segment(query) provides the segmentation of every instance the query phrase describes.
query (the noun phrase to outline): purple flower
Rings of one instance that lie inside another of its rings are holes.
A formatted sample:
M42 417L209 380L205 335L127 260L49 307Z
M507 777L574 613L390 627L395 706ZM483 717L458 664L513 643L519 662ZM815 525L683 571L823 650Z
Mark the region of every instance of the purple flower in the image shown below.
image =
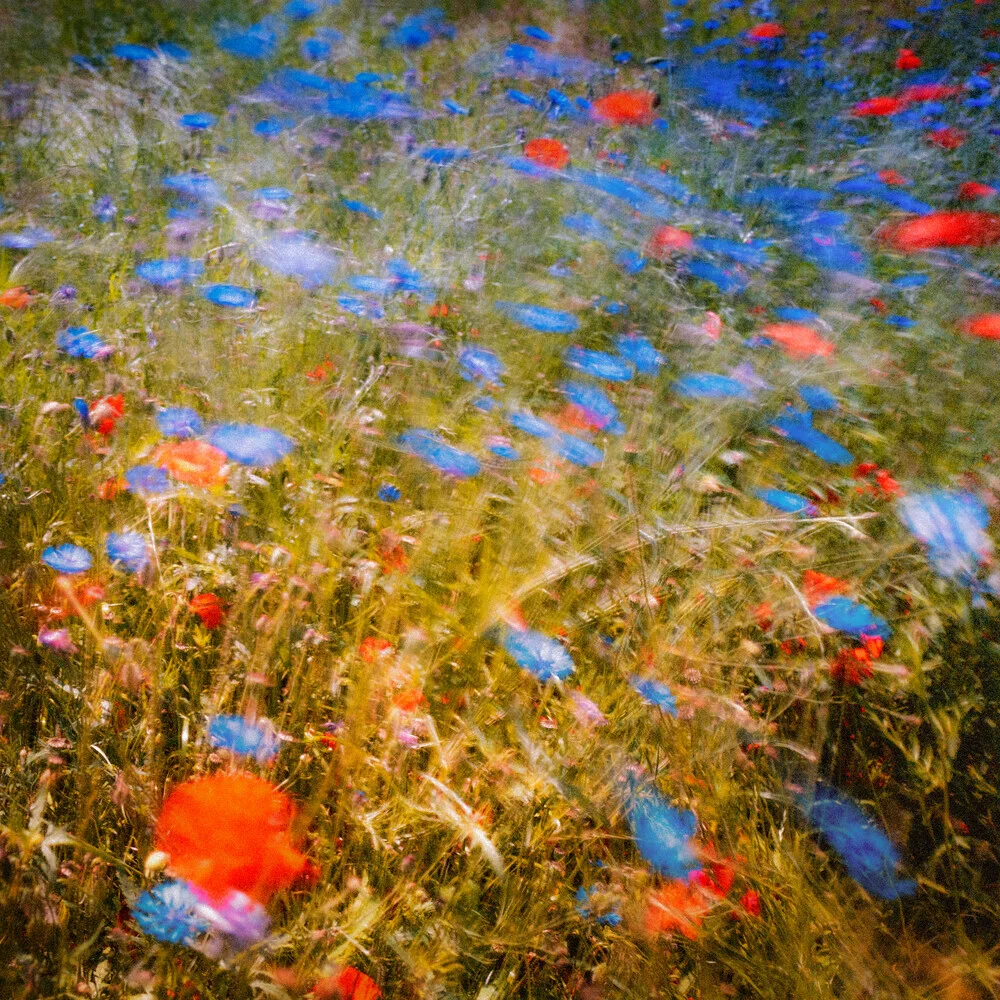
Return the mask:
M264 907L239 891L231 891L222 903L214 903L196 888L193 891L198 901L195 911L198 918L204 920L217 932L232 938L243 945L262 940L267 935L270 925L270 919Z
M78 648L72 641L66 628L51 630L44 630L39 633L38 640L41 645L56 652L67 654L73 654L78 652Z
M608 721L597 705L578 690L574 690L569 693L572 703L571 709L579 722L583 725L605 726Z

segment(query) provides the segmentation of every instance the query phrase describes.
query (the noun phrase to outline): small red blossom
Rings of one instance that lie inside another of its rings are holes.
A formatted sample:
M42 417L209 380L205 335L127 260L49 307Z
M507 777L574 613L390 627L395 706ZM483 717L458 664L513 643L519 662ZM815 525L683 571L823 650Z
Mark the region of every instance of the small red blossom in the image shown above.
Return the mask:
M961 147L965 142L967 138L967 133L963 130L949 126L945 126L931 131L928 135L928 141L942 149L950 151Z
M890 186L909 186L912 182L897 171L892 169L880 170L877 175L879 180Z
M903 252L913 252L940 247L989 246L1000 242L1000 216L990 213L974 211L956 211L952 212L935 212L884 226L878 234L881 240L895 250Z
M903 103L918 103L940 101L957 95L962 92L960 87L950 85L929 83L909 86L902 91L899 98Z
M919 68L922 64L922 60L910 49L900 49L895 64L896 69L901 70L911 70Z
M907 103L905 99L889 96L879 96L855 104L851 114L856 117L885 117L897 114L904 110Z
M957 194L958 200L963 201L968 201L992 197L998 193L997 189L987 184L974 181L966 181L959 186Z
M902 489L900 485L894 478L888 470L882 469L878 469L875 473L876 484L881 491L885 498L889 498L902 495Z
M863 645L870 658L874 660L880 658L884 649L884 640L878 636L867 636L862 639Z
M542 166L552 169L561 170L568 166L570 159L569 151L565 145L559 141L551 138L537 138L529 141L524 148L524 154L526 158Z
M647 126L652 124L654 108L658 102L657 95L645 90L622 90L607 95L594 101L591 107L591 117L599 123L613 125Z
M755 890L747 890L740 899L740 905L747 914L753 917L761 917L760 896Z
M125 408L124 395L119 394L105 397L90 405L89 410L89 415L91 422L98 433L106 437L112 434L117 423L124 414Z
M758 626L763 631L769 631L773 624L773 609L769 602L764 602L754 608L752 612Z
M5 290L0 295L0 306L18 310L26 308L32 303L32 294L22 286L16 286Z
M839 651L830 669L831 675L837 682L856 687L861 685L863 681L872 677L873 673L870 663L870 657L865 647L857 647L853 649Z
M213 630L219 627L225 619L226 614L224 606L215 593L207 592L199 594L192 598L188 605L189 610L198 617L205 628Z
M693 237L689 232L670 225L665 225L655 229L647 244L646 253L650 256L660 260L670 256L673 252L690 250L693 246Z
M379 1000L382 991L372 978L349 965L335 974L320 980L313 986L312 995L318 1000Z
M647 932L654 934L679 932L691 940L695 940L706 915L710 909L710 903L703 893L679 880L671 880L658 890L650 894L645 910L644 921Z
M1000 313L985 313L966 318L960 324L960 328L966 333L981 339L994 340L1000 340Z
M359 647L359 654L364 661L368 663L373 663L393 653L394 648L391 642L384 638L376 636L368 636L361 643Z
M811 607L815 607L833 596L849 594L850 586L848 582L811 569L808 569L803 575L802 589L807 603Z
M101 483L98 489L97 494L98 498L102 500L109 501L115 498L125 489L127 484L123 478L109 478Z
M316 383L326 380L335 370L335 366L328 360L324 360L313 369L305 373L305 377L310 381Z
M413 712L428 700L423 692L419 689L414 688L400 692L393 699L393 705L397 708L404 712Z
M780 24L773 22L765 22L754 26L747 31L747 37L754 40L770 40L786 36L786 29Z

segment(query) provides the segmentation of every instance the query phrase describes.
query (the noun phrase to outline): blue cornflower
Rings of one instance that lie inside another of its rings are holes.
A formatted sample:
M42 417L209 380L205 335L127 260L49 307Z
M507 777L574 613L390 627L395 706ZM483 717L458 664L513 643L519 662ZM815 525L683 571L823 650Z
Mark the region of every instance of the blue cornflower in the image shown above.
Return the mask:
M152 465L144 464L133 467L126 471L125 478L129 490L140 496L152 496L169 491L171 487L166 471L162 468Z
M206 130L215 125L217 121L217 117L213 114L205 112L193 112L184 114L179 117L178 122L182 127L191 131L201 131Z
M99 335L81 326L74 326L59 332L56 336L56 344L59 348L70 356L88 359L103 359L112 353L113 349L102 340Z
M630 677L629 682L633 689L649 704L659 708L676 717L677 711L675 697L667 685L653 679L647 679L634 675Z
M278 462L294 449L295 441L280 432L270 428L247 424L226 424L213 427L208 434L209 443L224 452L228 458L243 465L252 466L271 466Z
M898 852L885 834L851 801L824 787L818 787L813 802L803 806L806 815L840 857L852 878L870 893L884 899L894 899L914 893L917 884L911 880L899 880L896 875L896 867L899 861Z
M523 668L534 674L540 681L563 680L575 671L575 666L571 657L561 644L555 639L534 630L507 628L502 640L505 651Z
M679 810L668 804L653 786L634 789L626 807L626 815L639 851L657 873L673 878L683 878L698 865L692 842L697 823L693 812Z
M219 715L209 718L207 730L209 740L212 746L229 750L235 754L242 756L254 757L261 765L273 760L278 751L278 740L272 727L265 722L252 722L239 715Z
M595 915L591 903L591 897L600 891L600 887L595 885L588 888L580 885L575 897L577 910L582 917L594 919L596 923L607 926L618 926L623 919L615 907L599 915Z
M416 428L406 432L399 437L398 443L411 454L423 460L443 473L459 478L467 478L478 473L481 464L474 456L451 446L433 434L423 429Z
M70 543L66 543L58 546L51 546L45 549L42 554L42 561L51 568L62 574L75 574L85 572L90 569L92 562L92 556L86 549Z
M819 620L830 627L859 639L880 637L884 640L890 637L891 629L885 620L875 615L868 607L845 596L835 596L816 607L813 612Z
M379 499L390 503L398 501L401 497L401 491L394 485L389 483L385 483L380 486L377 494Z
M143 932L161 941L177 944L191 945L197 937L210 929L209 922L196 912L201 902L186 882L172 879L141 894L132 909L132 915Z
M166 436L181 438L188 438L200 434L203 428L202 420L199 415L194 409L186 407L168 407L158 411L156 418L157 425L160 432Z
M106 537L106 552L112 563L121 563L129 570L137 573L142 571L148 563L149 555L146 541L143 536L135 532L112 532Z
M907 528L927 547L929 560L937 573L943 577L966 580L974 576L979 566L989 558L993 550L993 543L985 530L989 522L989 511L978 498L969 493L936 489L926 493L908 495L900 501L900 516Z

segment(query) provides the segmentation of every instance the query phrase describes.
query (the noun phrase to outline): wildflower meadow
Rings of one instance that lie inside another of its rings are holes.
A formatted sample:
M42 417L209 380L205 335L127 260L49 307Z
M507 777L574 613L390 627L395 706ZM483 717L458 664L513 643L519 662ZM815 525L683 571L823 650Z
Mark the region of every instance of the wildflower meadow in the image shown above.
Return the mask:
M790 0L598 0L420 5L354 0L27 0L0 8L0 275L0 999L123 1000L983 1000L1000 997L1000 577L995 548L1000 487L1000 6L993 0L926 0L818 6Z

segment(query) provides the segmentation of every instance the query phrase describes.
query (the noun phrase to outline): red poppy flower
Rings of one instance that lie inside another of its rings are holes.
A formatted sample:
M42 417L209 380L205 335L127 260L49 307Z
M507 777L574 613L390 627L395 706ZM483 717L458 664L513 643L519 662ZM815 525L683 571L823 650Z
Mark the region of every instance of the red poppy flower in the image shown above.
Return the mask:
M975 246L988 246L1000 242L1000 216L984 212L956 211L952 212L938 212L916 217L884 227L879 234L880 239L893 249L903 252L913 252L940 247Z
M711 908L710 903L704 894L683 881L673 880L668 882L660 889L651 893L645 910L644 923L647 931L654 934L679 932L691 940L695 940L705 917Z
M772 607L768 602L764 602L753 609L752 613L759 628L763 631L769 631L773 623L773 611Z
M226 480L223 471L226 461L225 453L204 441L191 439L175 442L168 442L161 445L153 452L152 459L153 463L166 469L173 478L183 483L201 487L211 487L220 485Z
M884 640L878 636L867 636L862 638L862 644L869 655L871 659L875 660L880 658L884 649Z
M877 175L879 180L888 185L893 186L907 186L912 183L909 179L905 177L897 171L890 169L879 171Z
M960 325L964 332L982 339L1000 340L1000 313L987 313L973 316L962 321Z
M903 99L889 96L879 96L855 104L851 114L856 117L883 117L895 115L905 109L907 101Z
M863 681L873 676L873 672L870 663L870 657L865 647L857 647L850 650L840 650L830 669L831 675L836 681L851 686L860 686Z
M964 201L974 200L991 197L997 194L997 189L987 184L974 181L962 182L958 189L957 196L959 200Z
M312 382L320 382L325 380L335 370L335 366L328 360L324 360L312 370L305 373L305 377Z
M404 712L411 712L415 710L426 701L426 697L420 689L411 689L401 692L393 698L393 705Z
M550 138L536 138L527 142L524 148L524 156L539 165L559 170L563 169L570 163L570 156L567 147L557 140Z
M381 637L373 636L368 636L361 643L359 647L359 654L364 661L368 663L374 663L379 659L394 652L394 648L391 642Z
M735 877L735 872L729 860L717 858L713 849L709 848L705 852L708 856L706 865L701 869L691 872L688 877L689 883L699 888L716 899L724 899L732 887Z
M59 577L56 582L57 587L50 599L46 609L48 618L60 619L78 614L81 609L85 609L104 599L104 587L98 580L84 580L74 585L69 577Z
M766 325L761 332L763 336L779 344L791 358L806 358L812 356L830 356L834 350L834 345L820 336L813 328L805 324L790 322L784 322Z
M945 150L953 150L958 148L963 145L967 138L967 132L950 126L946 126L934 130L928 133L928 140L933 144Z
M217 596L213 593L201 593L192 598L188 605L189 610L198 617L206 629L213 630L219 627L225 619L225 609Z
M31 293L26 290L23 286L17 286L4 290L0 295L0 306L15 309L23 309L29 306L32 301Z
M899 94L899 99L907 103L919 103L943 100L955 96L961 92L961 87L931 83L908 86Z
M261 903L267 903L273 894L290 886L308 870L308 861L295 847L290 833L296 810L290 798L263 779L246 773L218 774L176 785L164 802L157 824L157 849L169 854L171 871L205 891L213 900L221 900L231 891L238 891Z
M902 495L902 490L900 484L894 478L888 470L882 469L878 469L874 475L875 480L878 487L882 492L885 498L889 498Z
M537 485L548 485L555 482L559 479L559 473L553 470L544 468L536 465L529 468L528 473L529 478Z
M802 589L807 603L810 607L814 607L824 602L829 598L838 595L844 595L850 593L850 583L820 572L809 569L803 574Z
M786 36L786 29L780 24L773 22L765 22L754 26L747 31L747 37L754 40L770 40Z
M378 551L383 572L390 574L394 572L405 572L408 565L408 558L404 547L398 536L391 532L387 531L379 538Z
M747 890L740 899L740 904L744 911L751 916L756 917L760 917L761 913L760 900L759 894L753 890Z
M381 990L373 979L355 968L349 966L335 974L318 981L315 985L312 992L316 1000L379 1000Z
M100 500L111 500L118 496L128 486L123 478L109 478L101 483L98 489L97 495Z
M665 225L656 229L648 241L646 251L649 256L662 260L675 251L687 251L693 247L693 237L689 232L669 225Z
M896 69L901 70L911 70L919 68L922 64L922 60L910 49L900 49L895 64Z
M651 124L653 119L653 110L657 101L656 95L649 91L641 90L622 90L610 94L593 102L591 109L591 117L602 124L619 125L647 126Z
M113 431L117 422L124 415L125 407L124 395L117 395L104 397L89 406L89 417L96 431L103 436L109 436Z

